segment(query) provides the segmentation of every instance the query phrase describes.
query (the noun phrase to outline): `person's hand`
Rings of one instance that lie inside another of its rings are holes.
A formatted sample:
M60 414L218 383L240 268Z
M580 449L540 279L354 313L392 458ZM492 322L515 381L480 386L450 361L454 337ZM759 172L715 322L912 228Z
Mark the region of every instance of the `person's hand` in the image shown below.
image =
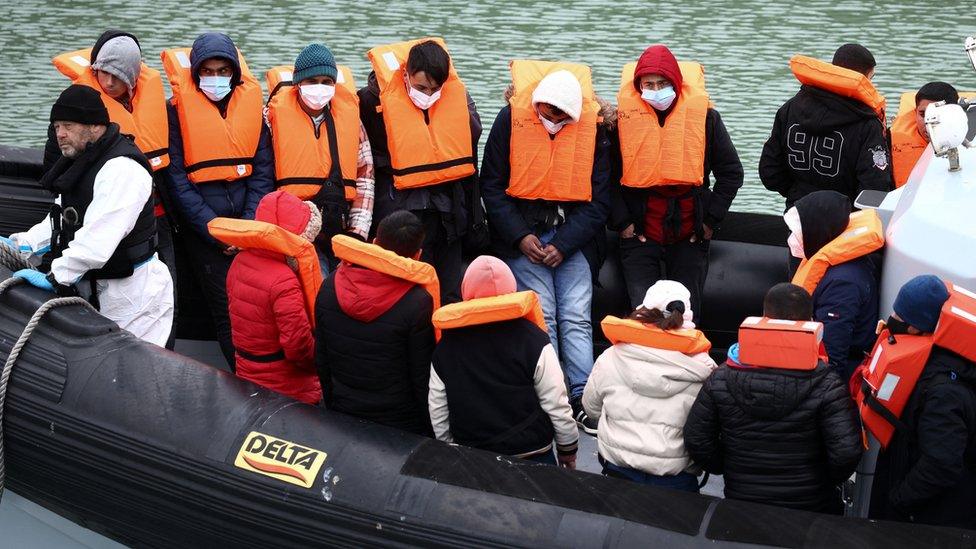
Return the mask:
M224 254L229 256L238 253L240 250L240 248L236 246L227 246L223 251Z
M570 454L559 454L557 451L557 460L560 467L564 467L571 470L576 470L576 465L577 457L576 453Z
M54 288L44 273L31 269L22 269L13 273L13 277L22 278L32 285L38 288L53 292Z
M703 227L703 240L711 240L714 234L712 229L707 225L703 224L702 229ZM689 241L693 243L698 241L697 235L692 235Z
M620 233L620 239L630 239L635 237L641 242L646 242L646 237L643 235L635 235L635 228L634 224L630 224L624 229Z
M542 263L551 268L556 268L564 259L562 252L557 249L554 245L549 244L544 248L545 256Z
M532 263L537 264L542 263L546 257L546 253L543 248L541 242L535 234L529 234L522 238L519 244L519 249Z

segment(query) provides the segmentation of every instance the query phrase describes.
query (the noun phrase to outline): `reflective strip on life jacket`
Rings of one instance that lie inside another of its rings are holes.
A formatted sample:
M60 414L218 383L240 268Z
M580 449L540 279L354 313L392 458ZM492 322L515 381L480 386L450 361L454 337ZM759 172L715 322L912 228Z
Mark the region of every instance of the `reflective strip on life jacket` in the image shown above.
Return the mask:
M75 84L85 85L98 91L107 110L111 121L119 125L121 133L134 136L136 145L146 156L153 171L167 167L169 163L168 141L169 133L165 98L162 80L159 71L142 63L131 99L132 112L128 111L120 102L107 95L102 89L90 65L91 48L59 54L52 61L55 67Z
M408 281L422 286L432 298L434 312L440 308L440 289L439 282L436 272L432 266L423 262L398 255L375 244L362 242L354 238L344 235L337 235L332 238L333 252L337 258L352 264ZM440 331L435 325L435 336L439 339Z
M310 322L314 328L315 319L314 304L323 279L316 250L311 242L277 225L261 221L216 217L208 223L208 230L213 237L222 243L244 249L259 249L279 253L296 259L298 264L297 276L301 285Z
M334 176L338 180L333 183L342 186L347 201L355 200L360 131L359 103L351 71L346 66L339 66L335 95L327 108L329 114L319 127L317 137L313 121L300 105L299 87L291 83L292 67L275 67L267 72L268 87L272 90L268 105L267 118L270 125L274 155L276 186L303 200L310 200L318 194L322 186ZM339 173L332 174L332 146L328 124L333 125L339 160Z
M703 183L705 147L705 126L709 100L704 83L704 69L699 63L681 62L679 65L683 81L676 103L666 118L664 127L660 126L657 111L644 101L634 84L635 63L629 63L623 68L618 96L618 124L622 165L621 185L637 188L645 188L662 185L689 185L698 186Z
M823 336L823 326L820 322L773 319L762 317L747 317L740 326L738 334L740 363L753 366L797 370L814 370L821 359L820 350Z
M524 318L534 323L542 330L547 333L547 327L538 297L533 291L523 291L498 296L473 299L443 306L435 311L432 318L434 326L443 330L479 325Z
M866 76L856 71L831 64L811 57L800 55L794 55L789 62L793 74L801 84L810 86L859 101L874 110L883 124L885 123L885 100Z
M829 267L847 262L868 254L882 248L884 244L884 234L880 218L875 210L861 210L851 214L848 226L843 233L827 244L811 257L802 261L791 282L803 287L812 295Z
M630 343L661 350L677 351L689 355L693 355L711 350L711 344L701 331L693 329L662 330L654 326L630 319L623 319L610 315L602 320L601 325L604 335L612 344L625 343Z
M368 53L380 91L380 101L386 133L394 184L397 189L406 189L424 187L465 178L475 173L475 163L466 89L451 61L447 79L440 88L441 98L425 112L417 108L409 98L405 76L405 67L409 52L414 45L433 40L446 50L446 46L442 38L423 38L371 48Z
M218 108L200 91L191 74L190 48L163 50L161 54L163 65L173 91L172 101L178 113L183 146L185 168L190 182L197 183L216 181L232 181L247 177L251 174L263 123L263 98L260 84L251 74L242 55L238 52L241 77L241 82L233 88L224 118Z
M510 173L507 195L523 199L540 199L554 201L589 201L592 196L592 173L600 108L594 97L590 67L581 64L527 60L515 60L509 63L515 92L509 100L511 107ZM532 103L532 94L545 75L564 69L572 73L581 84L583 97L582 111L578 122L565 124L555 136L551 136L542 124Z

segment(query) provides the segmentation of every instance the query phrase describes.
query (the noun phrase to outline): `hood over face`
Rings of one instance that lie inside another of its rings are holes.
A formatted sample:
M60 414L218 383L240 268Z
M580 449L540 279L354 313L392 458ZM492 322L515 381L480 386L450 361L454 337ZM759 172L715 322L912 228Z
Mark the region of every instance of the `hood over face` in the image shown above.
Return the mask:
M405 280L343 262L335 273L335 288L338 304L345 314L361 322L372 322L390 309L415 285Z
M93 65L95 63L102 47L106 42L114 38L121 37L129 37L142 49L136 36L130 33L115 29L110 29L103 32L96 41L91 51L89 62Z
M298 198L284 191L274 191L264 196L256 209L255 220L270 223L281 227L297 235L301 235L305 230L312 216L309 206Z
M652 398L667 398L686 391L690 385L703 383L717 365L706 353L691 356L675 351L657 349L637 344L618 344L613 347L613 359L619 373L627 384L635 393Z
M222 58L230 61L234 70L234 74L231 81L233 87L241 82L241 69L236 46L230 37L223 33L210 32L202 34L195 39L190 52L191 74L195 83L199 84L198 70L204 61L214 58Z
M676 96L680 96L683 79L677 60L669 48L661 44L656 44L648 47L642 54L638 60L634 75L634 85L638 92L641 92L639 81L642 76L653 74L660 74L669 80L673 85Z
M816 135L822 135L839 128L860 122L866 119L878 119L877 113L865 104L857 100L841 96L821 89L806 85L802 85L794 105L796 120L804 129Z
M824 246L844 232L848 225L852 208L850 199L845 195L835 191L825 190L812 193L804 197L795 203L800 219L803 246L806 258L810 258Z

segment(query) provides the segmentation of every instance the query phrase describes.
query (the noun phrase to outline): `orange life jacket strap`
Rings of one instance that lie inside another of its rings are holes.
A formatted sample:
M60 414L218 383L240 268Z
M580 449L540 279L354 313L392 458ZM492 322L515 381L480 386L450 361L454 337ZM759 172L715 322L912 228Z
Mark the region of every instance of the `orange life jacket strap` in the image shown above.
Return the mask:
M820 361L820 347L823 335L823 326L820 322L782 320L763 317L749 317L739 326L739 363L754 366L798 370L814 370Z
M434 326L443 330L467 327L524 318L532 322L542 330L547 333L547 327L538 297L533 291L524 291L510 294L474 299L443 306L435 311L432 320Z
M635 344L656 349L675 351L690 355L708 352L711 348L711 344L701 331L692 329L662 330L654 326L630 319L622 319L611 315L602 319L601 326L604 334L612 344L625 343Z

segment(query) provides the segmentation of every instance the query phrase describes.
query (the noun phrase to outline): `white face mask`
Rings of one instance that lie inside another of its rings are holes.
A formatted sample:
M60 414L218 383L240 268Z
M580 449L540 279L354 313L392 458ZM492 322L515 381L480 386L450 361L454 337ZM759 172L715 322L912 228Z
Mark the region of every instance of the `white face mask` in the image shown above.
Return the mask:
M667 110L675 100L676 96L673 86L668 86L659 90L646 89L642 91L641 98L656 110L661 111Z
M804 246L802 240L802 232L800 219L798 211L795 207L791 207L784 215L784 221L791 232L787 240L790 251L793 256L799 259L805 259L805 255Z
M334 85L320 84L308 84L304 85L300 85L299 89L302 100L306 106L313 110L320 110L325 108L334 96L336 89Z
M430 95L428 95L414 88L410 83L406 75L404 75L404 81L408 91L408 96L416 107L422 110L428 110L441 97L441 90L439 90Z
M212 101L220 101L230 93L231 89L231 77L225 76L201 76L199 87L202 92Z
M549 120L540 114L537 114L540 120L544 127L550 135L555 135L567 124L571 121L571 118L558 123L555 123Z

